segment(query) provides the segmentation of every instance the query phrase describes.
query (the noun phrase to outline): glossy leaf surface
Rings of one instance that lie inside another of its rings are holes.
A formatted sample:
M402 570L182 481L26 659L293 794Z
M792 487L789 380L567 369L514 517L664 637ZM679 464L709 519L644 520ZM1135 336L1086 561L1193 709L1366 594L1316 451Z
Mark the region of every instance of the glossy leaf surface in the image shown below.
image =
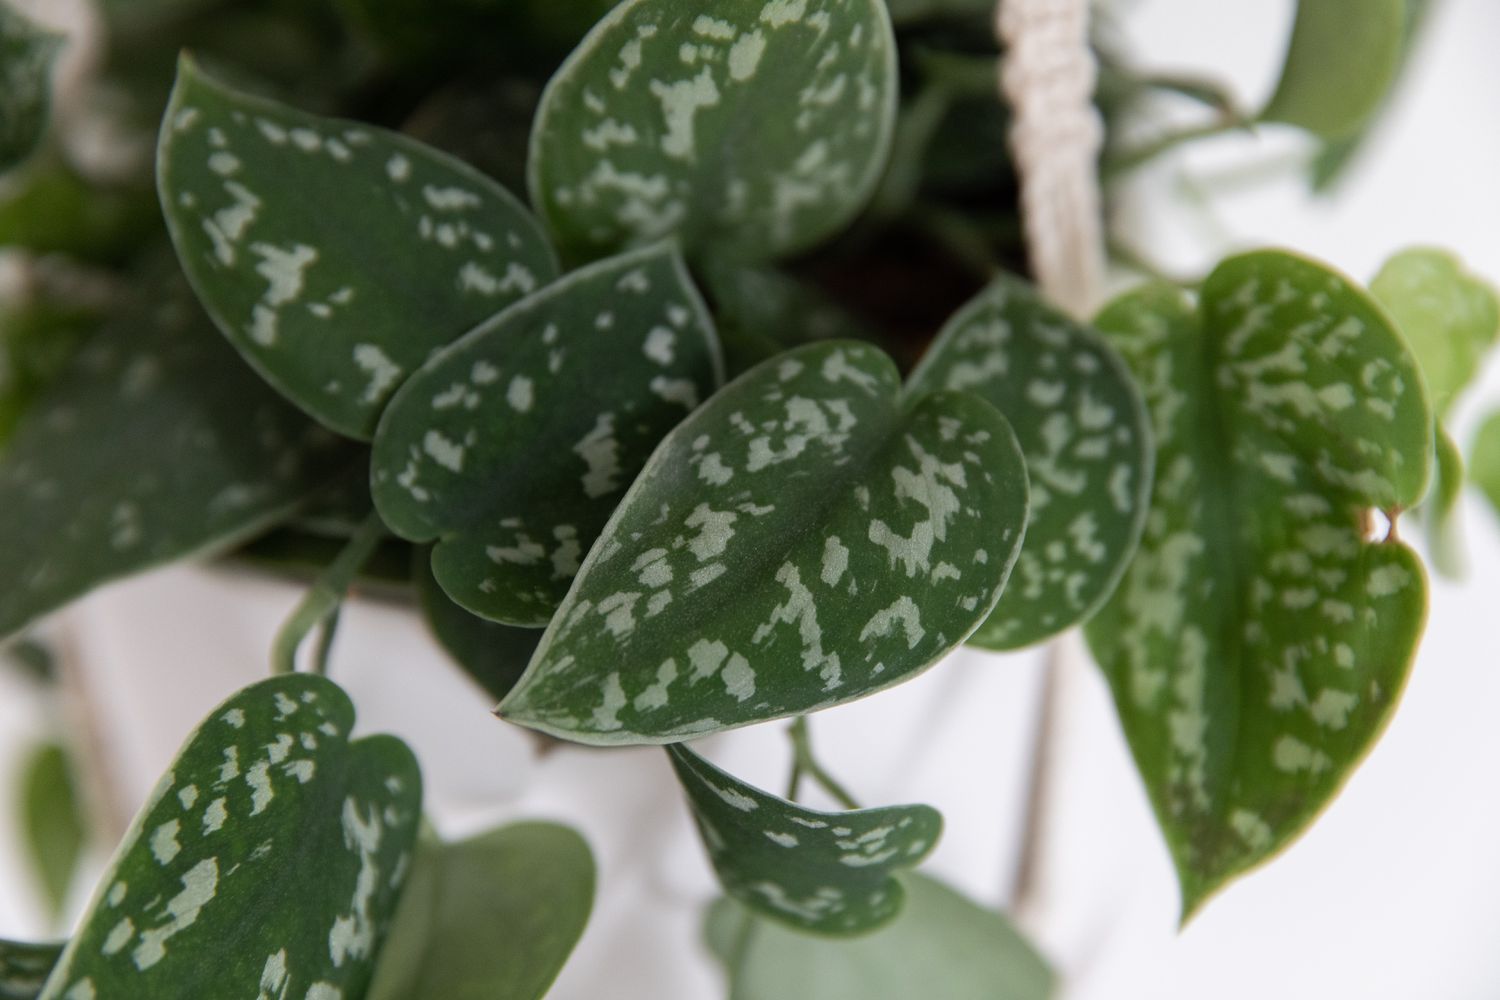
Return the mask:
M75 789L72 770L63 748L56 744L45 744L34 752L26 766L23 789L23 818L30 857L54 921L60 916L85 846L87 832Z
M587 843L571 828L551 823L516 823L452 845L424 839L367 1000L407 1000L431 997L446 1000L537 1000L545 995L583 931L594 903L595 866Z
M1278 86L1261 115L1266 120L1292 124L1330 140L1353 134L1377 108L1399 72L1406 30L1406 0L1298 0L1291 40Z
M42 993L43 1000L74 1000L79 997L146 996L163 1000L215 997L309 997L318 1000L363 996L407 871L420 817L421 781L415 759L402 741L386 735L348 742L355 711L339 687L317 676L287 675L252 685L222 704L192 734L123 842L86 916Z
M398 134L352 122L320 118L232 90L210 79L185 58L162 127L156 172L161 201L183 268L223 333L272 384L328 427L357 438L369 438L382 408L404 377L420 366L432 351L554 278L557 266L536 222L509 192L457 160Z
M898 375L890 359L869 345L837 341L808 346L762 364L721 391L666 438L606 526L523 677L499 710L503 717L559 736L587 743L661 743L846 702L913 677L964 640L990 612L1013 563L1025 524L1026 484L1023 461L1008 424L991 406L968 394L938 393L902 407Z
M969 641L992 649L1010 649L1037 642L1087 618L1112 592L1139 538L1148 505L1153 456L1145 408L1132 377L1114 351L1095 333L1047 305L1033 288L1019 279L1001 278L963 308L947 324L906 384L913 396L941 389L970 391L990 402L1009 419L1026 458L1031 503L1025 538L1012 578L993 613Z
M454 661L491 697L497 702L505 697L522 675L542 635L541 629L527 629L490 622L477 616L453 602L441 588L432 574L430 553L419 549L415 554L412 578L424 618L434 636Z
M41 28L13 9L9 3L0 1L0 173L7 171L30 155L45 132L49 110L52 64L64 39Z
M1415 362L1381 310L1347 279L1284 252L1260 252L1230 259L1216 269L1201 289L1201 313L1169 287L1149 287L1115 302L1097 320L1140 379L1152 416L1158 468L1144 539L1117 593L1086 629L1090 644L1110 683L1125 731L1178 869L1187 916L1230 878L1272 855L1304 829L1333 796L1383 728L1403 687L1426 614L1424 571L1413 553L1398 541L1368 542L1369 512L1407 508L1423 496L1432 462L1432 421Z
M337 442L270 391L216 335L182 289L155 284L145 293L159 299L149 307L138 306L106 325L72 358L64 372L30 404L0 460L0 580L0 637L15 632L34 619L106 582L200 552L222 550L276 522L347 464L349 458Z
M982 907L938 881L913 873L902 878L907 897L901 913L886 927L854 940L834 940L813 936L753 918L746 910L726 898L715 902L709 913L706 930L710 947L726 968L730 981L730 1000L784 1000L791 997L815 996L817 1000L902 1000L940 996L942 1000L1045 1000L1052 995L1054 976L1042 957L1002 915ZM747 919L755 923L746 931Z
M626 0L601 21L560 68L544 94L533 131L530 166L531 196L561 244L587 257L676 233L692 251L708 247L738 259L765 259L802 250L845 226L873 192L888 153L896 101L895 45L882 0L721 0L710 7L681 0Z
M379 512L392 529L412 541L436 541L433 570L446 592L460 604L490 619L525 626L544 626L568 589L583 556L658 441L721 382L723 367L711 322L676 252L662 246L612 258L576 271L505 311L437 354L397 392L379 425L372 460L372 492Z
M17 942L0 939L0 1000L36 1000L49 973L61 954L63 947L62 943L50 944L36 944Z
M830 812L813 810L767 793L736 779L681 744L668 747L669 756L684 788L711 861L726 892L746 906L801 930L833 935L863 934L891 921L901 910L905 891L892 872L917 865L935 845L942 828L942 816L928 806L913 805Z

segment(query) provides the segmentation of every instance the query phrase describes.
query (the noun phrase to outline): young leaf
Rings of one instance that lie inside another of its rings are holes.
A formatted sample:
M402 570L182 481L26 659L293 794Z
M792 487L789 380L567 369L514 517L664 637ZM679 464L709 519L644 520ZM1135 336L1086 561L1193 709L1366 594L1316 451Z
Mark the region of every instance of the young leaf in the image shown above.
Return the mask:
M1496 511L1500 513L1500 413L1492 413L1482 422L1471 443L1469 458L1469 478L1482 492Z
M892 872L917 865L934 847L943 827L940 813L922 804L835 812L815 811L766 793L729 775L680 743L666 749L683 786L712 863L726 892L748 907L803 931L843 936L865 933L891 921L900 912L905 892Z
M595 256L674 233L694 252L708 248L735 259L760 260L801 251L844 227L872 194L889 150L897 91L895 44L882 0L720 0L709 7L672 0L626 0L595 27L554 76L544 94L534 126L529 173L532 198L561 244L582 255Z
M1399 72L1406 29L1405 0L1298 0L1292 35L1278 86L1261 115L1262 119L1294 125L1327 139L1337 139L1355 132L1377 108Z
M50 79L53 62L63 42L63 38L39 27L13 9L7 1L0 0L0 173L6 172L28 157L38 144L46 129L50 100Z
M676 251L660 246L612 258L571 273L507 310L433 356L394 396L377 430L372 459L371 493L382 516L395 532L414 541L438 540L432 556L435 575L452 599L483 617L520 626L544 626L566 592L586 551L636 473L664 434L716 388L722 378L722 362L711 322Z
M541 629L526 629L494 623L478 617L453 602L432 576L430 551L418 549L413 560L412 579L426 623L436 639L459 666L497 702L505 697L522 675L542 634Z
M594 898L595 866L587 843L571 828L551 823L533 822L509 825L456 844L423 841L367 1000L407 1000L431 997L446 1000L538 1000L547 992L586 926Z
M817 983L816 1000L903 1000L941 995L941 1000L1045 1000L1053 994L1054 975L1042 957L1002 915L982 907L938 881L916 874L902 877L907 899L901 912L887 927L855 940L833 940L800 933L756 918L729 899L719 899L709 911L705 932L712 951L726 967L730 982L730 1000L779 1000L807 995L808 984Z
M906 384L912 395L943 389L972 391L998 408L1011 422L1026 458L1031 502L1026 534L1014 575L991 615L969 641L993 649L1011 649L1037 642L1087 618L1112 592L1138 542L1148 506L1153 457L1146 412L1135 383L1116 353L1095 333L1048 306L1033 288L1019 279L1002 277L958 312L944 328Z
M391 392L435 350L555 277L557 266L536 222L509 193L463 163L403 136L357 123L324 119L231 90L202 74L191 60L183 58L161 132L156 173L162 206L184 270L221 330L267 380L318 420L346 435L368 439Z
M75 792L72 772L63 747L46 743L34 752L26 768L23 789L23 819L31 856L54 921L60 917L86 842L86 827Z
M1006 420L986 403L965 393L936 393L903 407L895 364L869 345L835 340L805 347L760 365L723 390L666 437L626 496L588 557L523 678L498 710L505 718L564 738L594 744L661 743L848 702L911 678L962 642L991 611L1015 559L1027 515L1024 461Z
M181 288L150 283L151 307L137 306L102 328L69 362L65 371L30 405L0 459L0 580L0 636L11 634L39 616L108 581L207 550L222 550L276 522L347 464L348 457L335 440L276 397L215 334Z
M219 707L192 734L125 838L82 924L46 984L41 1000L74 1000L79 997L146 996L160 999L250 996L257 984L263 997L361 998L372 976L375 957L394 912L420 819L421 781L415 759L402 741L386 735L348 742L355 710L335 684L314 675L287 675L250 686Z
M16 942L0 939L0 1000L34 1000L38 996L49 973L56 963L64 947L62 943L36 944Z
M1175 290L1155 286L1117 300L1097 320L1138 376L1152 415L1158 469L1144 539L1119 589L1087 628L1178 869L1186 917L1230 878L1271 856L1304 829L1333 796L1383 728L1403 686L1426 614L1426 579L1414 554L1399 542L1366 543L1370 508L1395 513L1422 498L1432 461L1432 421L1415 362L1379 307L1346 280L1318 265L1279 251L1230 258L1205 281L1198 312Z

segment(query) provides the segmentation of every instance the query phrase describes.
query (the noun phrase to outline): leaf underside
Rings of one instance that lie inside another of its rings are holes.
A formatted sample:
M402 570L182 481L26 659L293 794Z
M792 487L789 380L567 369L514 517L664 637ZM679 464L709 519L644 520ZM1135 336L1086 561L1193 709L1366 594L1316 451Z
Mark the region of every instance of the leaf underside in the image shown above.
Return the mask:
M1325 806L1381 731L1404 684L1426 612L1426 581L1415 555L1402 544L1366 542L1368 511L1408 508L1423 496L1431 463L1432 421L1414 361L1378 307L1343 277L1289 254L1263 252L1229 259L1202 286L1200 313L1177 291L1157 286L1126 296L1105 310L1097 322L1138 375L1152 415L1158 471L1142 546L1114 597L1087 627L1087 638L1111 685L1124 728L1179 870L1186 916L1233 876L1278 852Z

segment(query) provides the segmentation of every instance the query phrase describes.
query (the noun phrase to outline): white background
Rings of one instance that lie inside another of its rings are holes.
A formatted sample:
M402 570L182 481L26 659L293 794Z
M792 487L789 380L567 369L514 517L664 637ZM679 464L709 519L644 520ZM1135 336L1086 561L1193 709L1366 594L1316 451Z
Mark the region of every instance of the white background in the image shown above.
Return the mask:
M1062 676L1063 707L1037 904L1024 918L1059 968L1068 1000L1295 998L1491 998L1500 991L1500 732L1500 645L1494 624L1500 587L1500 524L1475 494L1464 499L1470 573L1460 584L1434 579L1430 628L1404 700L1386 736L1315 827L1280 858L1227 890L1179 935L1174 877L1100 679L1075 649ZM440 658L413 618L373 602L358 602L346 613L333 674L356 698L364 731L397 731L418 749L440 826L454 836L512 817L555 817L577 824L591 840L602 869L595 919L551 996L561 1000L700 1000L722 989L698 942L699 909L714 887L660 752L560 750L538 760L527 736L490 718L485 701ZM1311 200L1293 164L1305 151L1295 136L1275 130L1203 144L1136 177L1117 208L1130 241L1172 271L1202 272L1227 249L1273 243L1308 252L1367 280L1391 251L1418 242L1450 247L1492 280L1500 276L1500 4L1493 0L1440 0L1404 86L1355 171L1332 199ZM963 651L915 682L814 720L818 750L864 803L927 801L945 812L948 828L930 869L994 906L1009 899L1039 686L1039 655L998 657ZM84 677L117 798L127 812L141 801L189 728L234 688L263 676L269 639L299 593L258 579L179 567L104 591L56 623ZM1224 76L1253 108L1270 90L1290 17L1290 0L1147 0L1125 6L1121 18L1140 64ZM0 803L13 803L19 756L45 727L48 708L31 688L4 672L0 677ZM0 809L0 937L48 934L19 855L11 808ZM748 779L779 789L788 762L781 725L770 725L704 742L711 755ZM1500 368L1460 403L1452 428L1464 443L1480 416L1500 403Z

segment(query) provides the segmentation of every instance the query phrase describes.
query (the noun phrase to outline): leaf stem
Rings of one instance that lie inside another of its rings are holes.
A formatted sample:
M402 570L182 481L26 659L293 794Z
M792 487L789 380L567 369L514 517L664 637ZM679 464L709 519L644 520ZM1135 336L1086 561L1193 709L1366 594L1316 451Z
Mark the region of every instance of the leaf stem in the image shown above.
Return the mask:
M1107 182L1136 169L1163 154L1181 145L1201 139L1215 137L1247 129L1251 125L1238 116L1222 118L1208 123L1189 127L1165 134L1136 148L1105 156L1100 167L1100 179Z
M378 514L372 512L358 527L340 552L316 580L277 634L272 651L272 674L295 673L297 651L310 633L321 626L323 631L312 668L319 674L326 673L328 656L336 630L339 609L356 576L375 551L385 534L386 529Z
M811 748L810 733L806 716L799 716L793 720L789 728L789 735L792 742L794 758L792 778L793 790L804 774L811 778L846 809L856 810L861 808L857 802L840 783L825 770L816 759Z

